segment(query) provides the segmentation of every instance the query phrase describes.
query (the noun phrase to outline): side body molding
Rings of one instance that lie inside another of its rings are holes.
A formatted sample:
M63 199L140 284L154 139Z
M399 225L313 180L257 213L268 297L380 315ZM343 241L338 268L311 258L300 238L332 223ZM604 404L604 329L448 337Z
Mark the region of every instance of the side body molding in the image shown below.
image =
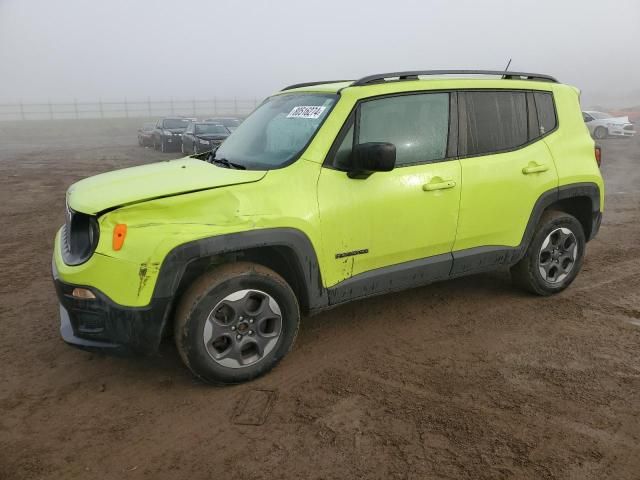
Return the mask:
M591 202L592 223L588 240L594 237L600 225L600 192L596 183L578 183L552 189L540 196L532 211L520 244L516 247L504 246L484 246L388 266L356 275L328 288L323 286L319 263L313 244L303 232L292 228L274 228L255 230L201 239L181 245L170 252L162 264L153 295L154 300L173 298L189 265L199 259L261 247L285 247L291 254L291 259L303 284L303 295L311 313L353 300L419 286L446 279L493 270L497 267L514 265L523 257L534 233L536 227L545 209L557 202L577 197L589 198Z

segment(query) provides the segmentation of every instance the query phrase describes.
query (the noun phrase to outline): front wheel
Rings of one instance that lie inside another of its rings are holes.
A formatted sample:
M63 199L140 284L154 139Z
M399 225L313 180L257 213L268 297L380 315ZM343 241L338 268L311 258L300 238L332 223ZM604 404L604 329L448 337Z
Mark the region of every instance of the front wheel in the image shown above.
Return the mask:
M576 277L581 268L584 257L586 242L584 231L579 221L571 215L558 211L547 211L542 217L524 256L511 270L511 275L514 282L521 287L533 293L545 296L560 292L569 286Z
M299 305L295 294L283 278L271 270L256 264L239 262L221 266L201 276L186 291L177 308L174 329L175 341L182 360L195 375L206 382L226 384L240 383L255 378L268 372L289 352L296 338L300 321Z
M605 139L608 135L608 130L604 127L600 126L595 129L594 133L594 137L597 139Z

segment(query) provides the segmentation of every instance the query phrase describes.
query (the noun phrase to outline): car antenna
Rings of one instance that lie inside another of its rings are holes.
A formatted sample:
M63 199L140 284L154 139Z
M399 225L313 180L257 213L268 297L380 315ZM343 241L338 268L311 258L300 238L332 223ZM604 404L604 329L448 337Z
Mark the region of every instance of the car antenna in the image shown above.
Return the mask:
M505 77L506 79L506 74L509 68L512 61L512 58L510 58L504 70L503 80Z

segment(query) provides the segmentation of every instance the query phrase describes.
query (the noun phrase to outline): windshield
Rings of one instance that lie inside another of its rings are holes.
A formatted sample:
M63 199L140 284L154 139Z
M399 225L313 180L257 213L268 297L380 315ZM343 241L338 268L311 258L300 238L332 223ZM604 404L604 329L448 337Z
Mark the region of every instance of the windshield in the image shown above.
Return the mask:
M195 134L229 134L228 130L222 125L214 124L195 124Z
M285 94L268 98L233 132L216 152L214 158L222 159L254 169L270 169L282 166L295 159L307 145L337 100L337 94Z
M235 119L224 119L220 122L225 126L227 127L231 127L235 128L239 126L241 122L239 120Z
M186 129L189 124L189 120L183 119L165 119L163 122L163 128L168 129L179 129L181 128Z
M600 112L586 112L589 113L593 118L598 119L602 119L613 118L612 115L606 113Z

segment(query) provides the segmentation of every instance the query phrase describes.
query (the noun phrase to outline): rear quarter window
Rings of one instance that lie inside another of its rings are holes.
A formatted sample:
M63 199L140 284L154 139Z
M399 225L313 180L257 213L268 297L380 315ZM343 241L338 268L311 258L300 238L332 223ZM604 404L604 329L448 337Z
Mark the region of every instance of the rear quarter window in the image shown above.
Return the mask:
M555 129L557 125L556 113L552 94L544 92L535 92L534 96L538 118L539 130L540 135L544 135L549 132Z

